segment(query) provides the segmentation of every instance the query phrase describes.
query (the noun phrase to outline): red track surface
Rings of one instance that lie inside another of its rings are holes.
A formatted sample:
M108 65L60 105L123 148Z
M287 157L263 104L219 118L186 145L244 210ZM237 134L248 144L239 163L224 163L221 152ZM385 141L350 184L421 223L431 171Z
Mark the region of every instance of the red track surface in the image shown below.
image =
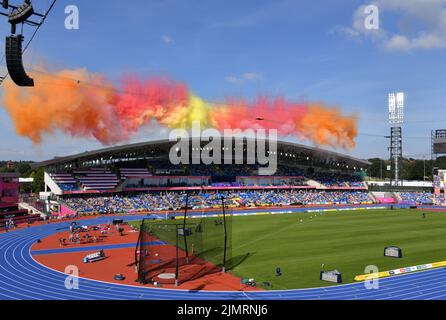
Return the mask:
M64 272L67 265L76 265L79 269L79 276L84 278L129 285L143 286L136 282L137 275L134 263L135 259L135 247L130 248L104 249L106 259L93 263L83 263L83 259L86 255L95 251L60 253L41 255L35 255L34 259L40 263L50 268ZM88 248L89 246L108 245L124 243L137 243L138 232L131 232L129 226L124 226L124 235L121 237L112 225L109 233L101 238L99 238L101 235L99 231L88 231L87 233L92 236L96 235L99 240L95 243L83 240L81 244L74 244L68 243L69 230L48 237L43 239L41 243L37 243L32 246L32 251L39 250L56 249L60 248L59 238L63 238L67 239L67 245L61 248ZM251 290L259 290L258 288L248 287L240 285L240 278L228 273L217 272L219 273L208 274L196 279L185 282L176 287L172 284L162 284L163 288L190 290L236 291L242 290L246 291ZM120 281L114 280L114 275L118 273L125 275L125 281ZM162 250L174 252L174 247L169 245L164 245ZM167 268L163 272L171 272L171 269Z

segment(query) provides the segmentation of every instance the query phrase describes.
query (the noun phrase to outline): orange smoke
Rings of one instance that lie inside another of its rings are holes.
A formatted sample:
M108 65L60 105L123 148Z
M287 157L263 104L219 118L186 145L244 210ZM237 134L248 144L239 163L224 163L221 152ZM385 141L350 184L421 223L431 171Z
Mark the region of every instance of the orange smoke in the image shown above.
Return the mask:
M328 109L322 105L319 104L309 105L308 111L302 119L297 124L305 134L306 138L312 141L316 141L322 145L341 146L347 148L351 148L355 147L355 139L357 135L357 122L356 118L352 116L348 117L344 116L337 108Z
M105 144L115 143L121 140L126 135L120 128L118 120L111 106L106 103L109 92L107 84L101 76L90 74L85 70L66 70L51 75L43 73L35 73L31 75L35 80L35 87L23 89L18 87L10 81L5 82L4 99L4 105L14 124L18 135L28 137L35 143L41 143L43 134L53 134L59 130L76 137L93 137ZM83 82L91 84L84 87Z

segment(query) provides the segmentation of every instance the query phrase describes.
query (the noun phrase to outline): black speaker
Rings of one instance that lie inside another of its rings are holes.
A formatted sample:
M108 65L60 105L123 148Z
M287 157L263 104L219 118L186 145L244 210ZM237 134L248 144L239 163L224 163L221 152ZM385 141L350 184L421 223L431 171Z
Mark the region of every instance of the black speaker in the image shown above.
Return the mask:
M23 36L19 35L14 35L10 36L7 36L5 41L6 45L6 62L7 68L12 80L19 86L26 86L30 87L34 86L34 80L28 76L23 66L22 55L22 46Z

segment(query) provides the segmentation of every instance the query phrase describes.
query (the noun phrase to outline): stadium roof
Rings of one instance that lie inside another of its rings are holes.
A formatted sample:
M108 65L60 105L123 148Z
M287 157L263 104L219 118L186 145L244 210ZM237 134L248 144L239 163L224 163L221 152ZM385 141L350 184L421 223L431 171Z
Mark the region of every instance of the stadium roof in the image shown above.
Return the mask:
M82 153L50 159L42 162L34 163L30 166L34 169L42 167L63 166L63 165L76 163L80 164L84 162L115 158L117 156L130 158L144 155L147 159L160 157L164 155L168 155L171 147L178 142L165 139L165 140L150 141L123 145L104 148L92 151L86 151ZM340 162L349 165L353 168L355 165L359 168L364 168L371 164L367 161L339 153L322 149L317 147L308 146L300 144L282 141L278 141L277 146L278 155L285 152L303 154L308 154L312 159L334 162ZM202 145L209 143L204 141ZM221 144L224 145L223 139Z

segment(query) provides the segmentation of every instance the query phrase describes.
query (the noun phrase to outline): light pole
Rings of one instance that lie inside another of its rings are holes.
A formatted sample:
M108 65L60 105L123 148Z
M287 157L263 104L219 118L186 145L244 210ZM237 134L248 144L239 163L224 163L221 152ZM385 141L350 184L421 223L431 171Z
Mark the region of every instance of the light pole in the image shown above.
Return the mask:
M383 180L383 176L382 167L383 160L381 158L380 160L380 176L381 182Z
M403 92L399 92L397 93L390 93L388 96L388 100L389 122L391 126L390 145L390 155L392 172L391 181L390 179L391 185L400 186L404 185L401 176L402 154L403 137L402 136L402 127L404 116L404 104L405 96Z

